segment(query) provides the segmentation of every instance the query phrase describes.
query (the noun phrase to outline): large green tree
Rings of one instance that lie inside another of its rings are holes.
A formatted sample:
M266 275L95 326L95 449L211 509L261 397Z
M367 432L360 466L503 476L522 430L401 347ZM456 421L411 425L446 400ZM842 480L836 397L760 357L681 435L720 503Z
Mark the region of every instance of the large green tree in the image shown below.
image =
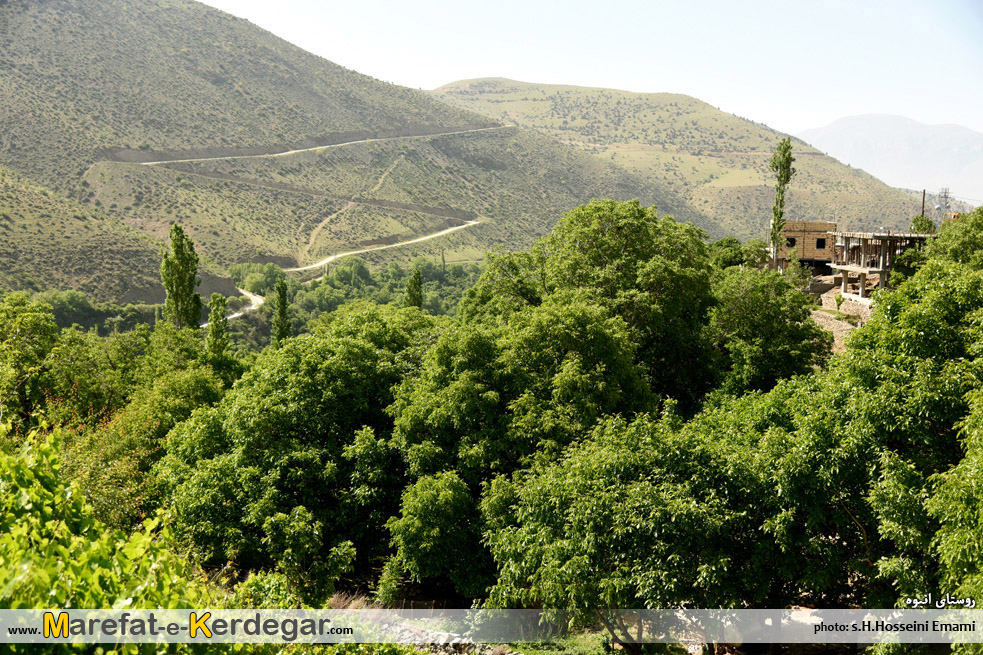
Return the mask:
M41 379L50 364L50 354L58 338L58 331L50 306L45 303L34 301L24 291L6 294L0 301L0 424L10 421L19 426L24 425L35 412L43 408L45 401L45 390Z
M910 229L912 233L933 234L936 232L936 227L933 220L923 215L918 215L912 219Z
M201 298L195 289L200 283L198 276L198 257L191 239L186 236L182 227L176 223L170 228L170 250L162 250L161 277L166 293L164 308L164 318L180 328L197 326L200 319L202 304Z
M974 210L961 216L957 219L943 223L934 239L930 239L926 248L926 257L941 259L968 264L977 269L983 269L983 207L979 207Z
M321 602L342 572L354 565L361 575L386 547L384 521L396 513L404 481L399 454L388 445L393 420L384 410L393 401L393 388L419 366L422 346L430 342L437 320L415 309L352 302L313 326L313 334L285 340L278 349L268 349L215 407L199 409L172 430L167 439L167 454L157 466L157 483L176 508L176 531L200 559L211 564L233 561L244 570L279 569L307 602Z
M753 462L752 439L723 439L700 430L682 430L677 418L669 416L659 421L644 416L631 424L617 418L600 425L588 439L568 450L560 461L545 466L542 462L514 480L496 479L482 505L489 527L487 538L500 573L487 601L491 607L538 607L568 611L567 619L586 625L596 625L599 619L622 643L632 639L612 614L630 608L736 607L765 601L771 573L767 570L777 553L758 531L771 489Z
M789 185L797 170L792 165L795 159L792 155L791 139L787 137L780 141L773 153L769 166L770 170L775 174L776 188L770 232L770 242L772 249L773 261L777 261L781 249L783 245L782 233L786 223L785 215L786 193Z
M809 315L813 302L809 296L792 287L784 276L772 271L732 267L718 274L713 286L717 302L710 312L708 332L717 353L720 385L727 392L740 393L750 390L768 390L780 379L810 372L814 366L821 365L829 358L833 335L818 326Z
M675 397L686 411L694 409L712 382L710 351L702 329L713 301L710 286L710 265L704 232L689 223L679 223L669 216L660 217L654 207L646 208L636 201L594 200L563 215L551 234L539 240L529 252L489 256L485 272L462 302L461 313L466 320L502 321L511 312L540 304L553 294L576 291L622 319L629 328L630 339L637 345L637 361L642 365L655 393Z
M394 443L402 453L414 484L403 496L400 517L388 523L396 553L379 588L382 594L393 592L393 577L402 573L419 582L422 578L449 579L460 594L475 597L494 579L489 553L478 545L482 526L476 510L484 486L497 475L509 474L526 467L539 458L556 459L566 446L588 433L599 418L612 414L630 415L653 408L653 401L641 370L634 362L634 348L623 320L588 298L570 292L553 294L538 306L530 306L511 315L507 325L464 324L449 328L426 354L420 373L403 381L390 412L395 416ZM440 540L424 536L440 534Z

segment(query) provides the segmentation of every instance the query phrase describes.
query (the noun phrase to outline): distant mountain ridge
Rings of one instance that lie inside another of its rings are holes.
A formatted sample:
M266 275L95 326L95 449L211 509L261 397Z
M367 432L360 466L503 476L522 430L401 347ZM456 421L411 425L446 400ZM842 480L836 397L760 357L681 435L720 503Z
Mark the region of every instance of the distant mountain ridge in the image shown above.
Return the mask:
M949 187L952 194L974 199L976 204L983 204L983 133L958 125L929 125L898 115L861 115L842 118L824 127L802 131L799 136L844 162L863 169L893 185L916 190L925 189L934 193L942 187Z

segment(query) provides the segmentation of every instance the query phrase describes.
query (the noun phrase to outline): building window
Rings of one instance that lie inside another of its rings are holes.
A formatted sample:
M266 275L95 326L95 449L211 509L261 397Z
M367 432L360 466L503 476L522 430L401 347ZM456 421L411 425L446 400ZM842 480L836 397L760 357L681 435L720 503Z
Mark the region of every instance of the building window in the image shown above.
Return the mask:
M787 237L786 242L786 246L789 248L794 248L796 245L796 238L794 237Z
M819 250L825 250L826 246L826 239L824 238L817 238L816 241L816 249Z

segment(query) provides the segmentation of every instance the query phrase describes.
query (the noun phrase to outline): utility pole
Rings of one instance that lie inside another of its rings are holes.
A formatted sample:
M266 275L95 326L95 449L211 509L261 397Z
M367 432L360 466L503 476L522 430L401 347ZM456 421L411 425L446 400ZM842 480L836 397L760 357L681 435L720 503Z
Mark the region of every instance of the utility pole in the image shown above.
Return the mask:
M923 189L922 202L921 207L921 211L920 215L923 216L926 214L924 213L925 207L926 191L927 190Z

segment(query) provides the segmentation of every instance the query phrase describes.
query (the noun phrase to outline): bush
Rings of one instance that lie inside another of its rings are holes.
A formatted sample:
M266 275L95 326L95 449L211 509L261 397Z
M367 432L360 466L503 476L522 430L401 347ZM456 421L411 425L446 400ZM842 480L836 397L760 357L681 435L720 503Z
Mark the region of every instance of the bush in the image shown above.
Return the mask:
M109 528L94 518L93 512L75 486L67 484L57 473L60 461L58 452L63 442L61 433L57 429L45 437L35 431L17 453L0 453L0 609L53 608L101 608L120 607L178 609L214 606L219 596L203 584L194 582L198 575L183 558L171 550L171 533L163 519L146 520L140 529L129 535Z

